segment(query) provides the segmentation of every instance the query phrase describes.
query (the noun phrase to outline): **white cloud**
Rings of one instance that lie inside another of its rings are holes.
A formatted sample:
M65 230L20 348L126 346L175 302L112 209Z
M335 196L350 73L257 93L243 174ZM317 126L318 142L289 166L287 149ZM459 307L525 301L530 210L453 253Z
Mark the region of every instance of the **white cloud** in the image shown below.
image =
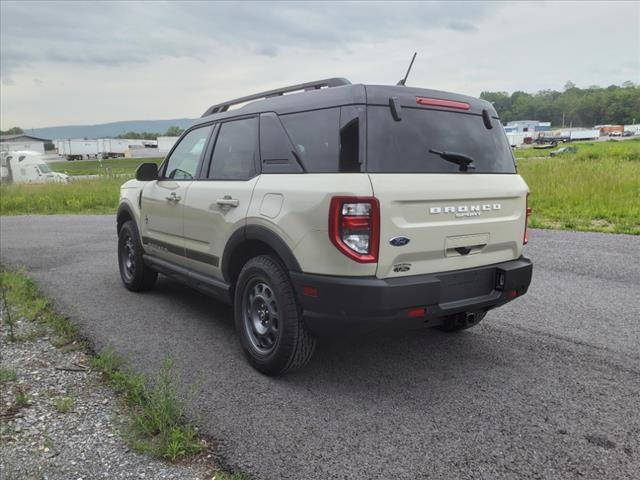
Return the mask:
M355 82L394 83L403 75L413 50L420 52L408 84L478 95L482 90L533 91L548 88L561 89L566 80L572 80L580 86L617 84L625 80L640 81L640 4L636 3L429 3L185 3L126 2L54 3L2 2L0 39L1 115L3 128L19 124L24 128L133 119L196 117L212 103L264 89L331 76L344 76Z

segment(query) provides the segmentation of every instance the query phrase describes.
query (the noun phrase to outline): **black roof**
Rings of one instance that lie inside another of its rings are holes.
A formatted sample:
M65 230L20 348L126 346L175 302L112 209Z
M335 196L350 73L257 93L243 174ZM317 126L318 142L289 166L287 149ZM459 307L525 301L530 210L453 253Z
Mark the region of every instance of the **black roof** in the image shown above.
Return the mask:
M416 103L416 97L424 97L468 103L470 107L466 112L470 113L481 114L483 109L487 109L491 116L497 117L494 107L487 101L468 96L449 92L404 86L397 86L351 84L347 79L333 78L268 91L217 104L209 108L195 124L244 115L249 115L266 112L274 112L278 114L285 114L311 110L357 104L389 105L389 97L397 97L403 107L425 108ZM251 102L239 108L229 110L229 107L246 102Z
M48 139L41 138L26 134L11 134L9 135L0 135L0 142L20 141L23 139L46 142L50 142L50 140Z

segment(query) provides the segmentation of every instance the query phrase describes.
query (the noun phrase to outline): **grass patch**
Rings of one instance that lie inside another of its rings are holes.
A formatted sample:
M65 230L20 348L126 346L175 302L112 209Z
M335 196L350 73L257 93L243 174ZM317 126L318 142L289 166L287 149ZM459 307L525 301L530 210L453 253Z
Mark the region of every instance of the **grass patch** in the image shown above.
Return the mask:
M62 397L55 400L55 406L56 410L60 413L67 413L71 412L75 404L75 400L71 397Z
M49 214L114 214L118 208L120 186L128 180L124 177L106 177L95 179L74 181L70 183L4 185L0 187L0 215Z
M55 162L49 163L50 168L56 172L65 173L71 176L82 175L120 175L125 174L133 176L136 170L140 164L152 162L159 165L165 158L156 158L132 159L108 159L101 161L91 161L85 160L69 162Z
M127 372L122 361L109 349L93 358L92 367L103 373L106 378L123 396L131 410L130 433L130 443L135 450L142 453L148 453L173 461L198 454L206 448L206 444L201 440L195 428L184 420L184 410L187 402L181 398L178 393L181 388L181 381L171 362L167 361L155 377L148 381L139 374Z
M614 233L640 234L640 140L571 144L578 148L575 153L544 159L519 159L518 170L528 184L531 191L530 204L533 210L529 225L538 228L556 228L583 231L596 231Z
M76 330L68 318L55 312L51 303L47 298L41 295L34 281L21 272L16 272L3 269L0 272L0 287L3 292L6 312L12 310L13 315L51 327L54 332L61 342L68 343L76 337Z
M146 162L160 163L162 159L154 158L152 159L136 159L68 162L50 163L52 170L63 172L73 175L81 175L100 174L98 178L74 180L68 183L0 185L0 215L59 214L113 214L118 210L120 186L135 175L135 171L140 164Z
M31 399L27 392L25 388L21 387L16 388L15 397L14 403L17 408L24 408L28 407L31 403Z
M0 367L0 385L16 381L17 379L17 374L14 370L2 367L1 369Z

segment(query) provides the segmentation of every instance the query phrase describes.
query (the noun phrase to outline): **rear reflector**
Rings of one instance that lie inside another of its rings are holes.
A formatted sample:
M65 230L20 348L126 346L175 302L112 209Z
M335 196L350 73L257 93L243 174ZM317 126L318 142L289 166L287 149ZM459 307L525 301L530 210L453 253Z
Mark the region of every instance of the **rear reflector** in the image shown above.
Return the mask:
M516 297L517 297L517 290L507 290L506 292L505 290L504 296L508 299L512 299Z
M529 240L528 235L528 220L532 213L532 209L530 208L528 203L529 197L529 193L527 193L526 201L525 220L525 229L523 241L523 245L527 245Z
M409 318L416 318L425 317L426 315L426 308L422 307L418 308L415 308L408 310L408 314L407 314Z
M471 105L465 102L442 99L423 97L416 97L416 103L420 105L441 107L458 109L463 110L469 110Z
M303 295L310 297L317 298L318 296L318 292L317 288L308 286L304 286L303 289Z

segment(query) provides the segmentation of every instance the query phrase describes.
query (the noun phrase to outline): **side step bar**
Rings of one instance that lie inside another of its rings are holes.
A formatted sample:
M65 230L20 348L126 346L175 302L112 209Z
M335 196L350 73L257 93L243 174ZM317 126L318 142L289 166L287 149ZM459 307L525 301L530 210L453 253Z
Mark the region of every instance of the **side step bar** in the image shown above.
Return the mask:
M143 258L144 262L151 268L165 275L188 285L207 295L211 296L227 304L232 304L231 291L231 285L217 279L198 273L169 261L152 256L144 253Z

